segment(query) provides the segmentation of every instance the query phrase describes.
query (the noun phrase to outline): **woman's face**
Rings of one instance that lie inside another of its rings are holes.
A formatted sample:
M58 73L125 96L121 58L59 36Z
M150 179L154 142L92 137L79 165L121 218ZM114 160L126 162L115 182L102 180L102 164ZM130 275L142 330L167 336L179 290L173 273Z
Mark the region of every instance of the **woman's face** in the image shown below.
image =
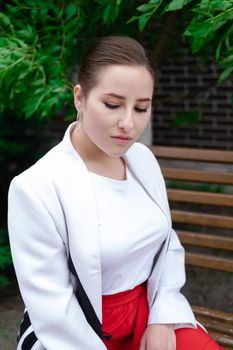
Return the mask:
M82 142L82 146L88 147L100 155L103 154L113 157L121 157L138 138L146 127L150 119L153 90L153 80L150 74L146 68L138 66L110 65L100 71L98 77L98 84L90 90L87 98L83 97L80 85L75 86L74 93L76 102L80 103L80 110L83 114L81 122L81 126L77 138Z

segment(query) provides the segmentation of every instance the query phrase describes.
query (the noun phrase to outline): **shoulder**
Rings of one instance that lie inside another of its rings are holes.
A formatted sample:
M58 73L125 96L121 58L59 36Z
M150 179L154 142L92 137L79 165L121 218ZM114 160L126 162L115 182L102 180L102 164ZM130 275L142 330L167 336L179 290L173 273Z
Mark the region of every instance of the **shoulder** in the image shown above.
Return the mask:
M10 190L15 187L27 192L31 195L38 195L40 198L40 194L46 194L46 192L51 193L51 189L53 189L57 181L62 178L69 182L69 175L72 171L73 163L77 167L78 162L69 153L65 152L62 146L61 142L49 151L41 158L37 162L17 176L12 180L10 186Z
M58 161L57 157L58 155L56 150L57 146L56 146L50 150L35 163L14 178L12 181L22 185L25 183L36 185L39 181L40 182L51 173L51 171Z
M40 187L56 182L56 179L63 178L67 178L68 182L68 175L72 173L72 169L74 168L78 169L79 165L83 165L80 157L73 147L70 138L70 134L72 130L75 126L75 123L71 123L66 130L64 135L62 141L55 146L50 150L41 158L33 165L17 176L12 180L12 183L16 183L22 187L29 188L33 193L36 189L40 190Z

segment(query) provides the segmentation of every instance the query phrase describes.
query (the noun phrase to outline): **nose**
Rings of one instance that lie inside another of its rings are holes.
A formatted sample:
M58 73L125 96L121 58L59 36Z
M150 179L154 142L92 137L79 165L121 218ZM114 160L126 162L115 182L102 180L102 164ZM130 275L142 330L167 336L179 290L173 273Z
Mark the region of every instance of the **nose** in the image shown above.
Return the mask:
M133 113L132 111L127 111L126 114L125 113L119 121L118 124L119 128L123 129L125 132L129 132L133 127L134 126Z

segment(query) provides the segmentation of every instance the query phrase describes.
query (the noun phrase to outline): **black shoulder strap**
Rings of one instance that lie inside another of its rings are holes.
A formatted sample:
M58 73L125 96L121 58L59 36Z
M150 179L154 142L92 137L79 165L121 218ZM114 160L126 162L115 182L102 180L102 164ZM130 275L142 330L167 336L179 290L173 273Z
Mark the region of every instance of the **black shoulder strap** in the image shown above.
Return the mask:
M75 294L84 314L88 322L93 329L100 338L105 340L110 339L111 339L111 335L102 331L102 325L98 318L92 305L82 285L75 268L72 259L70 255L69 254L68 264L70 272L73 274L76 279L77 283L77 288L75 292Z

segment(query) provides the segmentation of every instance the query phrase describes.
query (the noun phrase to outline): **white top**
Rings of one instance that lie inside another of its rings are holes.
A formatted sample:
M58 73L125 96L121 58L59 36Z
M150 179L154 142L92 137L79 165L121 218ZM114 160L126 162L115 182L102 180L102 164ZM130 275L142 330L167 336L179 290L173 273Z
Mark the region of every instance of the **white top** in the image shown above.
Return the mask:
M102 288L103 294L112 294L131 289L149 278L151 270L154 256L159 249L166 236L168 228L168 223L166 218L162 211L149 196L138 182L131 172L127 169L127 180L117 180L90 173L93 181L96 194L97 204L98 221L100 236L100 250L102 273Z

